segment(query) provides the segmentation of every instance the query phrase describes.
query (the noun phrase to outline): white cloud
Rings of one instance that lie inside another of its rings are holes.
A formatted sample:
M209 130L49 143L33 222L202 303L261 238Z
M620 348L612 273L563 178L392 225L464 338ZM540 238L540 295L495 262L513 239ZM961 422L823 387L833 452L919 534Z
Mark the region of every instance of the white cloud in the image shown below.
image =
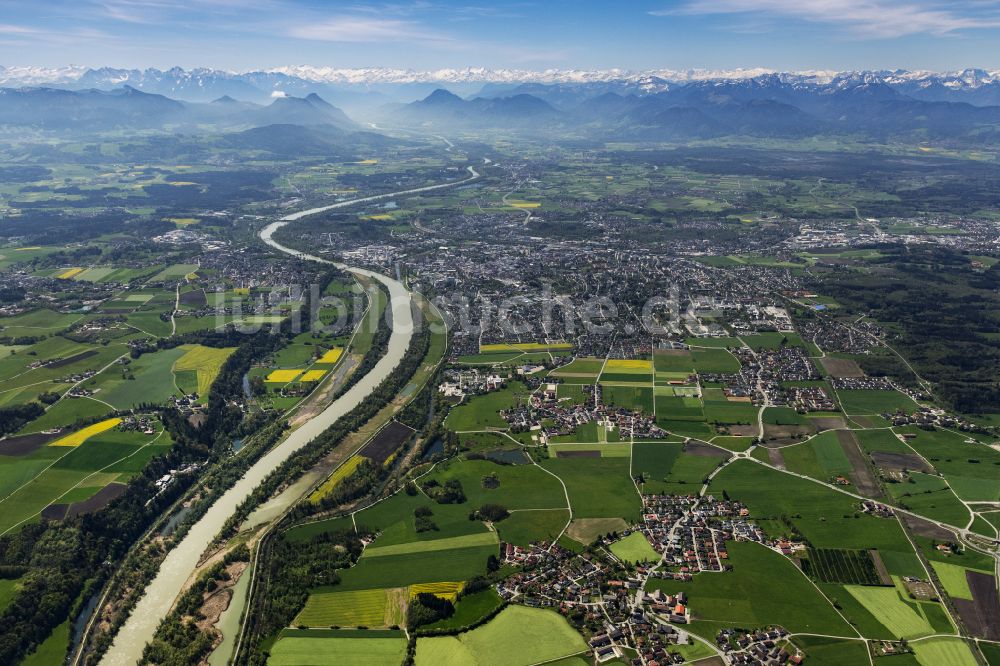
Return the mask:
M425 29L416 22L393 19L379 19L364 17L343 17L294 26L289 32L290 36L302 39L336 42L351 42L356 43L386 41L440 42L449 41L447 37Z
M35 29L23 26L8 24L0 24L0 34L7 35L36 35L41 33Z
M271 92L270 97L274 99L277 99L287 97L287 94L283 91L277 90L275 90Z
M891 0L690 0L675 8L649 12L657 16L680 15L721 15L740 14L757 19L764 17L783 17L844 26L860 36L878 38L891 38L917 34L947 35L961 31L1000 27L1000 14L996 13L998 3L990 1L947 5L912 2L895 2ZM975 13L960 11L956 7L967 9L976 8Z

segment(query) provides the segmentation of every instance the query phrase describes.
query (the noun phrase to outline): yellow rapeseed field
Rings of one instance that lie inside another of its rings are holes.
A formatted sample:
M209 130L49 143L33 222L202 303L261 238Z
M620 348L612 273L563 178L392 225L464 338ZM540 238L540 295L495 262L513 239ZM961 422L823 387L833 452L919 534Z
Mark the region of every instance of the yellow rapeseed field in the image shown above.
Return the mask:
M311 502L317 502L333 490L335 489L338 484L352 474L366 458L360 455L354 455L346 461L331 474L331 476L312 493L309 498Z
M56 440L48 445L50 446L69 447L77 447L91 437L111 429L121 423L122 419L115 417L88 426L76 432Z
M429 583L417 584L409 586L410 599L416 598L419 593L428 593L433 594L437 597L451 601L455 601L459 592L463 586L464 582L438 582L434 583Z
M266 377L265 381L269 383L287 383L295 380L304 371L295 369L289 369L287 370L274 370Z
M71 279L84 271L84 268L77 267L68 269L56 275L57 279Z
M326 373L326 370L308 370L300 377L298 381L303 382L312 382L320 380Z
M195 370L197 374L198 392L199 396L207 396L212 384L219 373L223 364L235 350L235 348L213 348L200 345L185 345L186 353L175 361L173 371Z
M336 347L327 351L317 362L320 364L335 364L341 356L344 348Z
M644 359L609 359L606 364L606 371L621 370L645 370L652 371L653 368L652 361Z

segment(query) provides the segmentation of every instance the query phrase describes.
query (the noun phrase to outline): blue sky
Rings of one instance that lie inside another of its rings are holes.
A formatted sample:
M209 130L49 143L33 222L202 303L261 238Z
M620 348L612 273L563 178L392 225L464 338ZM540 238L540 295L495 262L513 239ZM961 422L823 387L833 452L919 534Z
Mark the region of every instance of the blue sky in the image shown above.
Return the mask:
M447 67L587 68L670 69L758 67L781 69L957 69L967 67L1000 68L1000 0L933 1L929 0L697 0L630 1L458 2L447 0L388 3L326 2L315 0L0 0L0 65L71 65L136 67L205 66L238 70L300 64L352 67L374 66L424 69Z

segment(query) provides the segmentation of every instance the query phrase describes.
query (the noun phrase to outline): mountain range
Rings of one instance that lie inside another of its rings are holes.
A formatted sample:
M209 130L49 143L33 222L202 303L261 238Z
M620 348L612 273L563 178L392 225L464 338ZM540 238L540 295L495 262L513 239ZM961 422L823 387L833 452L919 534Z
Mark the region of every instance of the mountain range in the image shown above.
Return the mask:
M160 94L184 101L207 102L227 95L237 99L262 103L276 93L302 97L314 91L346 109L371 108L389 102L409 102L424 97L440 86L462 95L489 93L530 84L549 86L583 86L594 91L641 95L660 93L692 83L723 83L752 80L776 80L791 86L822 91L852 86L861 80L879 82L903 94L925 101L966 102L977 106L1000 105L1000 70L969 69L953 72L890 70L843 72L821 70L781 72L760 68L728 70L532 70L471 68L425 71L379 68L354 69L307 66L293 66L243 72L234 72L205 68L140 69L68 67L56 68L0 66L0 87L46 86L55 88L112 90L126 85L145 92Z
M227 95L208 103L182 102L159 94L147 93L127 85L107 91L93 88L78 90L44 87L0 88L0 125L30 127L46 130L103 131L122 128L141 129L194 129L201 125L209 125L219 130L242 129L278 124L331 127L343 131L355 131L359 127L343 112L313 92L302 98L286 96L276 98L266 105L237 100Z
M0 72L0 84L9 85L12 72L35 85L0 88L0 124L44 129L96 131L125 128L245 130L273 125L323 127L350 133L361 129L340 107L346 105L351 116L385 125L440 130L497 128L539 133L562 132L603 140L666 140L741 135L765 137L800 137L830 135L962 141L967 144L1000 142L1000 74L977 70L937 75L903 72L818 73L764 73L669 80L646 73L599 77L595 72L588 80L508 81L492 73L495 80L437 86L431 82L408 79L398 83L372 83L362 91L357 83L336 84L310 81L282 72L225 73L212 70L117 70L15 71L9 68ZM36 80L45 76L59 80L41 85ZM368 104L348 106L365 96ZM210 92L219 96L203 102Z
M995 141L1000 135L1000 106L979 106L964 102L922 100L899 90L873 75L840 79L824 85L806 84L778 75L765 75L756 78L696 81L639 94L608 83L566 84L529 84L487 87L479 95L466 100L440 89L421 101L382 108L380 121L411 125L431 125L440 129L460 127L478 128L507 127L545 132L562 129L605 140L667 140L738 135L791 138L824 135L852 135L885 138L956 139L974 142Z

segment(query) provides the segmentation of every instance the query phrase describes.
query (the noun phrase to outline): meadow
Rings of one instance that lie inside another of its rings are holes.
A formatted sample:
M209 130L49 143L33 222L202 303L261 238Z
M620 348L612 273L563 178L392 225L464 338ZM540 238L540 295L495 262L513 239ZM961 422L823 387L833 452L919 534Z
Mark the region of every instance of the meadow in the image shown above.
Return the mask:
M405 635L400 631L366 631L298 630L286 629L271 649L267 662L268 666L398 666L404 659L407 645Z
M509 517L496 525L501 540L523 547L535 542L544 541L552 541L561 533L569 520L570 513L568 509L552 509L548 510L533 510L513 511Z
M418 638L415 662L418 666L444 664L473 663L483 666L526 666L554 660L586 651L588 647L581 636L559 615L551 610L530 608L522 606L509 606L487 624L457 636ZM509 648L514 643L519 647L515 652Z
M903 599L896 587L878 587L845 585L845 589L873 615L895 637L914 638L935 633L928 620L920 613L919 603Z
M175 361L173 368L179 384L180 373L195 372L195 389L201 399L206 400L212 384L219 373L223 364L235 350L235 348L215 348L198 345L185 345L181 347L185 353ZM190 383L186 386L181 386L182 390L190 387Z
M169 449L170 441L166 434L145 435L141 433L112 431L119 419L109 419L67 435L22 456L0 456L0 528L1 534L38 519L39 515L51 505L61 505L63 514L96 495L109 484L127 482L155 455Z
M461 482L469 507L477 507L488 503L499 504L509 509L545 509L566 508L566 502L562 487L557 480L535 465L501 465L490 461L458 459L438 466L428 478L442 483L454 478Z
M725 490L729 496L746 504L754 517L768 533L775 535L788 534L790 525L799 531L815 548L878 549L890 572L899 575L922 576L923 569L896 521L872 517L861 513L854 499L822 485L784 474L747 460L738 460L729 465L713 479L710 490L719 495Z
M631 522L638 518L641 505L639 494L635 489L629 474L629 460L625 458L551 458L542 462L542 466L560 478L564 483L568 492L574 518L605 518L618 517Z
M338 591L310 594L305 606L296 617L293 624L297 626L302 625L309 627L328 627L335 626L352 627L361 626L372 627L389 626L386 622L386 609L390 603L398 603L393 589L369 589L368 590Z
M721 573L700 573L690 582L651 580L646 589L660 589L671 595L683 590L688 594L695 620L703 626L704 632L696 632L712 639L718 630L727 626L755 627L779 624L792 632L819 633L844 636L855 635L849 625L839 617L831 604L787 558L759 544L751 542L727 542L727 549L733 570Z
M341 572L342 581L335 589L342 590L370 589L379 586L388 587L402 587L417 583L446 582L469 579L486 573L486 563L489 556L498 554L495 534L492 544L436 550L428 550L375 557L362 557L354 567ZM327 591L324 587L317 591Z
M660 555L650 544L645 535L640 532L634 532L610 545L610 549L612 553L622 561L628 563L651 562L656 562L660 560Z
M505 388L483 395L466 398L466 401L451 410L445 421L445 425L448 429L459 432L466 431L483 430L491 428L505 429L507 425L499 415L499 411L510 408L521 398L525 397L527 392L522 383L513 382Z

